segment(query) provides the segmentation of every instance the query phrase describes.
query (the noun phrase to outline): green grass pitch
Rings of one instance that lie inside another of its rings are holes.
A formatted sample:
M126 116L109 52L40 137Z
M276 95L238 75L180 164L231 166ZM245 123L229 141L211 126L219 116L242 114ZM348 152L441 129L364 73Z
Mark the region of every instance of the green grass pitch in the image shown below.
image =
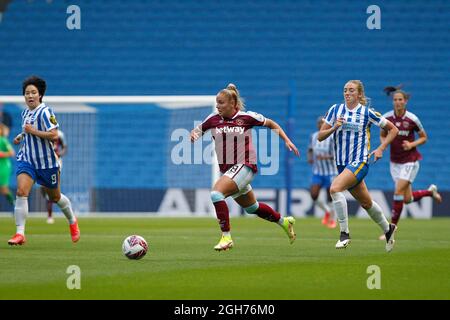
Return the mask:
M338 229L331 230L323 227L317 218L297 219L296 227L297 241L291 246L282 229L276 225L256 218L231 218L234 248L226 252L215 252L212 247L219 241L220 231L215 218L80 218L81 240L76 244L71 243L67 222L59 217L54 225L47 225L44 218L30 218L27 222L27 244L20 247L8 247L7 241L14 231L14 219L4 216L0 221L0 299L191 299L195 300L228 299L294 300L303 299L450 299L450 218L423 220L402 219L396 237L396 246L391 253L385 253L384 242L377 240L381 230L371 220L350 218L352 242L346 250L336 250L334 246L339 234ZM138 233L149 242L149 252L141 261L130 260L122 255L121 246L125 236ZM81 271L81 289L68 290L66 283L69 276L66 269L71 265L78 265ZM381 288L369 290L367 286L368 279L372 274L366 270L371 264L380 267Z

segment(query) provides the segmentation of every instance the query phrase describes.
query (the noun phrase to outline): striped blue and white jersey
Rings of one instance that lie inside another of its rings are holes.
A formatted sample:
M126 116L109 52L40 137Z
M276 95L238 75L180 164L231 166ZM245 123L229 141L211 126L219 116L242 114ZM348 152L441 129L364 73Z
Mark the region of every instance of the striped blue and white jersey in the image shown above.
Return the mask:
M334 158L334 140L333 135L322 141L318 141L318 136L319 130L311 135L310 143L309 148L312 152L313 161L312 168L314 174L324 176L333 176L337 175L337 170ZM322 156L322 157L328 157L332 155L333 159L317 159Z
M29 133L22 132L23 138L21 148L17 155L17 161L22 161L27 162L34 166L37 169L48 169L56 167L60 167L55 152L53 142L47 139L43 139ZM41 131L49 131L59 127L54 114L52 110L42 102L40 105L33 110L25 109L22 113L22 129L26 124L30 124L35 128Z
M338 118L343 117L345 120L342 126L333 133L335 144L335 154L336 164L344 166L355 161L368 163L368 156L370 152L370 125L374 124L382 128L386 125L387 121L381 114L363 105L359 104L354 109L349 110L345 104L334 104L328 111L325 117L325 121L328 125L333 126Z

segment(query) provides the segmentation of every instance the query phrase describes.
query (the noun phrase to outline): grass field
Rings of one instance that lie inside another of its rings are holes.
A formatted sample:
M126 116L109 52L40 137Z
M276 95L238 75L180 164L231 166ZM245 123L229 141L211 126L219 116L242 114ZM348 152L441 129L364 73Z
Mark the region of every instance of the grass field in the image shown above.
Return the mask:
M370 220L350 219L352 243L346 250L336 250L334 246L339 234L338 229L330 230L321 226L318 219L297 219L296 230L299 239L291 246L281 227L256 218L235 218L231 220L235 248L226 252L216 252L212 249L219 239L220 233L216 220L212 218L80 218L81 240L76 244L71 244L67 223L63 218L56 219L56 225L47 225L44 218L30 218L27 223L27 244L21 247L8 247L7 241L14 231L14 221L9 217L0 218L0 299L207 299L378 299L450 299L450 219L436 218L429 220L401 220L394 251L386 254L383 241L376 240L379 235L379 228ZM121 246L123 239L129 234L139 234L148 240L150 250L142 260L129 260L122 255ZM66 288L67 267L75 264L81 268L81 290L70 290ZM381 273L381 289L368 290L367 285L369 265L379 265Z

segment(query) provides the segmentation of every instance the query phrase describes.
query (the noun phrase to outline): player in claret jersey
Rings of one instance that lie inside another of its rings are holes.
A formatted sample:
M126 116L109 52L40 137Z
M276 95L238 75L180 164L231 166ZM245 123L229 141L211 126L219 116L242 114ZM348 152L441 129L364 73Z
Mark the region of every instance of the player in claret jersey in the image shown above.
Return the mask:
M391 222L396 225L398 224L403 207L403 205L416 201L418 201L424 197L432 197L439 203L442 201L441 196L438 192L436 184L431 184L427 190L412 190L412 185L419 170L419 162L422 158L421 154L418 152L417 147L423 144L427 141L427 135L421 122L417 116L406 109L409 98L409 94L401 90L400 87L387 87L383 90L393 99L393 109L385 114L384 117L393 123L399 129L399 133L391 143L390 152L390 169L391 175L395 183L395 190L393 198ZM386 139L386 132L381 130L380 135L381 143ZM415 132L419 137L415 140ZM381 235L380 240L384 239L384 235Z
M230 196L249 214L255 214L261 218L278 224L285 230L292 244L296 237L293 227L295 221L294 217L284 217L264 203L258 202L250 184L257 172L256 153L252 145L251 128L255 126L264 126L276 131L285 142L287 148L298 156L298 150L278 124L274 121L254 112L244 111L244 104L235 85L230 84L216 95L216 105L218 113L211 114L197 127L191 131L191 141L193 142L210 129L215 143L215 149L221 173L223 174L216 182L211 193L211 197L222 232L222 237L214 249L218 251L230 249L234 246L230 231L229 211L225 199Z

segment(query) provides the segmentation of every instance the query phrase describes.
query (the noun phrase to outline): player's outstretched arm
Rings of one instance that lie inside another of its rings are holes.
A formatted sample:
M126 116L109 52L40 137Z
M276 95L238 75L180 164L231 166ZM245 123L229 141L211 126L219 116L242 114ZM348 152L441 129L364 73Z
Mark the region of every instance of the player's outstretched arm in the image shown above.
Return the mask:
M272 130L276 130L275 131L285 142L286 146L289 150L290 151L294 152L295 155L300 156L299 152L297 148L292 142L278 123L270 119L266 118L264 125Z
M58 137L58 133L56 128L49 131L41 131L35 128L30 124L26 124L23 128L25 133L28 133L34 135L43 139L52 140L52 141L57 139Z
M386 120L386 124L383 129L387 131L388 132L386 136L382 141L383 141L372 153L374 156L374 161L376 161L382 158L383 154L384 151L387 147L394 139L397 135L399 131L397 127L391 122L388 120Z

